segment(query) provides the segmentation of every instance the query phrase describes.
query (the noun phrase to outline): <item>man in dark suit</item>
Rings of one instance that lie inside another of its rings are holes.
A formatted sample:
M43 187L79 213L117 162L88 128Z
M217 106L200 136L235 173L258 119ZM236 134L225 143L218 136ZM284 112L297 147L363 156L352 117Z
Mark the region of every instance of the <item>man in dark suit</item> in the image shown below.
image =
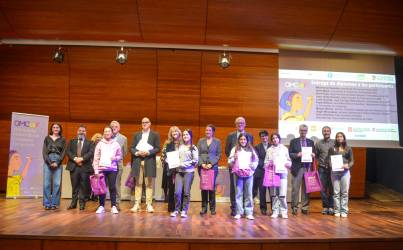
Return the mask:
M236 146L238 138L240 134L245 134L248 139L248 140L253 147L253 136L245 131L246 121L244 117L239 117L235 119L235 124L237 131L234 132L229 134L226 139L225 153L227 157L228 158L231 152L231 149L235 146ZM230 183L230 189L231 211L231 216L235 216L236 214L236 207L235 194L234 175L232 174L230 166L229 165Z
M263 186L264 168L264 161L266 156L266 152L269 147L271 146L269 143L269 135L267 130L263 130L259 132L259 135L261 143L255 146L255 149L259 159L259 162L257 167L254 173L253 190L253 196L254 198L258 195L257 194L259 190L259 200L260 208L262 215L267 215L266 192L268 188Z
M292 213L297 216L299 198L299 194L300 188L302 197L301 201L302 205L301 209L302 213L307 215L309 212L309 195L306 191L305 183L304 178L304 173L312 166L312 162L301 162L302 154L302 147L311 147L314 153L314 142L306 137L308 130L308 126L304 124L299 126L299 131L300 137L295 139L291 140L289 150L289 154L292 161L291 172L293 177L292 182L292 190L291 201ZM311 157L313 158L316 156L312 152Z
M156 155L160 150L160 137L158 133L151 130L151 121L146 117L142 119L142 131L137 132L134 136L131 147L132 159L132 166L131 175L136 179L135 194L135 203L131 211L136 212L140 211L140 207L142 192L143 180L146 187L146 202L147 206L146 211L150 213L155 212L152 206L153 192L152 186L153 180L156 176Z
M86 128L84 125L80 125L77 131L77 138L71 139L68 146L66 153L68 157L68 161L66 169L70 171L70 175L72 187L72 200L70 205L67 209L75 209L77 206L77 201L79 201L80 210L85 210L85 201L89 198L90 190L88 189L89 175L93 172L92 161L94 153L94 146L92 142L86 139Z

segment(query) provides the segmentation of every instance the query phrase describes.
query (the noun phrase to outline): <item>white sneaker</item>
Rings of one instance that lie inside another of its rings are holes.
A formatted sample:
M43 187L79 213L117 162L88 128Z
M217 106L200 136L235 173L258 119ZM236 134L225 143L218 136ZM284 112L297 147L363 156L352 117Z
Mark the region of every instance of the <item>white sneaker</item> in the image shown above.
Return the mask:
M238 220L239 218L240 220L241 216L240 214L236 214L233 218Z
M149 213L153 213L154 211L153 207L151 206L153 205L147 205L146 211Z
M253 215L248 215L245 217L249 220L254 220L255 219Z
M172 217L176 217L178 215L178 211L175 211L171 213L170 216Z
M336 217L340 217L340 213L334 213L335 218Z
M273 213L271 216L271 218L278 218L279 214L278 216L278 213Z
M99 206L97 210L96 209L96 214L101 214L105 212L105 210L103 206Z
M341 213L341 217L346 218L348 217L348 214L346 213Z
M129 210L134 213L136 212L139 212L140 210L140 206L137 204L136 204Z
M286 213L282 213L281 216L282 218L287 219L288 219L288 214Z
M111 209L111 213L114 214L118 214L119 212L116 206L113 206Z
M181 213L181 217L184 218L188 217L187 216L187 215L186 211L182 211Z

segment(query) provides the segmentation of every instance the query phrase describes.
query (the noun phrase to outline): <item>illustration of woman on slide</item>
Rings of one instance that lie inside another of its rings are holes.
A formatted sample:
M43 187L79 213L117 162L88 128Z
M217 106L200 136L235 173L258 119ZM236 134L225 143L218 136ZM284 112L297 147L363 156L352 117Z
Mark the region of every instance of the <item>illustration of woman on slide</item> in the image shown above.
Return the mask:
M20 194L20 187L23 179L26 175L31 164L32 160L31 156L28 155L26 158L27 160L25 165L21 173L18 173L19 170L22 163L21 155L15 150L11 150L10 153L8 171L7 185L7 189L6 196L8 197L12 197L19 196Z
M305 110L303 114L298 114L300 110L302 110L304 105L303 103L302 96L299 92L293 91L285 91L281 97L280 102L280 107L287 112L283 113L281 117L281 120L299 121L304 121L305 119L306 121L309 116L312 107L313 101L313 96L309 96L307 99L307 104Z

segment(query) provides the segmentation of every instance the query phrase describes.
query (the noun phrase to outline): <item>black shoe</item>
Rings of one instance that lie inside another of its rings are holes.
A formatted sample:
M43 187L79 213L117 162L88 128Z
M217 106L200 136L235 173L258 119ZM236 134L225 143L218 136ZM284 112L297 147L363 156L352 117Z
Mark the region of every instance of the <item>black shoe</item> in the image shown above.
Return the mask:
M200 210L200 215L205 215L207 213L207 209L206 208L202 208L201 212Z
M85 208L85 204L80 204L79 208L80 210L84 210Z
M292 214L295 215L297 215L297 208L293 208L292 210Z
M211 215L216 215L216 211L215 210L211 210Z
M67 209L69 210L74 209L76 209L77 205L71 204L70 205Z
M309 211L307 210L301 210L302 214L307 215L309 214Z
M267 210L262 209L261 212L262 215L267 215Z
M231 212L231 216L235 216L236 215L236 211L232 210Z

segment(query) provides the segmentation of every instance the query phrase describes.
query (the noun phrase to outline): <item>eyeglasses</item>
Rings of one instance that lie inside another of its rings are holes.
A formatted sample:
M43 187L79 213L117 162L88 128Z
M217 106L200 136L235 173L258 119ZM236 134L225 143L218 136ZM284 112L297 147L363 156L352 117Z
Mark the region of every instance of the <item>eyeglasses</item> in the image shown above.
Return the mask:
M147 122L142 122L142 124L147 124L151 122L149 121L145 121Z

